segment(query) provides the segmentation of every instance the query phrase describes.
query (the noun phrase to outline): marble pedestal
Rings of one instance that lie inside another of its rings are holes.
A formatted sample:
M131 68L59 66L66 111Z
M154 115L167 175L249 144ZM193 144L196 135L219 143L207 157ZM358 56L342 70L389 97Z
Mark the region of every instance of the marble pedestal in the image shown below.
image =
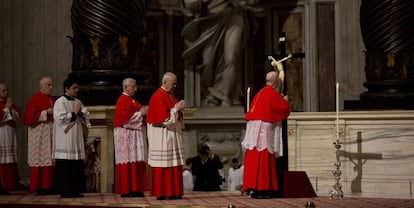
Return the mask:
M216 107L203 107L205 108L190 109L186 109L184 113L184 119L185 127L183 135L184 147L186 157L193 157L197 155L197 145L201 143L205 143L209 145L214 154L219 155L221 160L225 167L222 169L224 177L227 178L227 175L229 166L229 162L233 158L238 158L239 163L242 164L244 154L241 147L241 142L244 137L245 130L244 111L244 107L224 107L220 108ZM227 190L227 185L225 182L222 186L222 190Z
M186 109L184 113L185 124L185 128L183 132L183 137L185 157L192 157L197 155L197 146L200 142L209 144L213 152L221 157L221 159L224 164L223 173L226 178L229 166L228 162L234 157L239 159L241 164L243 161L243 154L240 143L244 135L245 128L244 111L243 107L234 107L230 108L212 108ZM92 126L89 130L88 134L88 138L98 138L101 140L99 157L101 165L100 186L100 192L113 192L114 180L114 156L113 133L113 126L114 106L88 106ZM223 184L223 190L225 190L227 184Z
M89 117L91 121L92 126L88 131L88 138L99 138L100 142L98 154L100 161L101 167L100 171L99 188L98 192L106 193L112 193L114 188L114 149L113 130L113 126L114 106L87 106L88 110L90 113Z
M350 111L340 112L340 119L339 123L341 147L341 181L345 197L354 196L383 197L412 198L412 182L414 178L414 111L398 110L391 111ZM288 151L289 171L305 171L309 178L318 196L327 196L335 181L332 173L336 161L333 143L336 139L336 112L292 112L288 119ZM196 144L205 143L210 145L214 153L220 156L225 166L222 173L226 176L229 167L228 162L233 157L239 158L240 163L242 163L244 154L240 144L244 136L245 130L244 112L243 108L201 108L199 109L187 109L184 114L185 122L185 128L183 134L185 157L191 157L197 155ZM114 106L89 106L90 115L92 126L89 130L88 137L101 138L100 151L101 168L100 187L100 192L113 192L114 176L114 162L113 129L112 125ZM225 183L222 190L226 190Z

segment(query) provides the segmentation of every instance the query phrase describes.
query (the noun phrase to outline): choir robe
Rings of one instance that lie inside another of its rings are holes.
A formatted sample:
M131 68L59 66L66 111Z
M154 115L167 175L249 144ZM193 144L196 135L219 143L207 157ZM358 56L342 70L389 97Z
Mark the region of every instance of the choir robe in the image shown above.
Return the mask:
M146 175L147 145L145 134L144 116L139 111L142 106L137 100L129 96L124 92L118 99L115 107L114 124L113 122L114 130L115 164L115 193L126 194L136 192L142 192L146 191L147 183Z
M17 165L17 141L15 129L16 125L20 118L20 113L18 109L13 105L10 109L5 107L6 102L0 101L0 190L7 191L12 191L19 190L19 175Z
M183 185L184 191L193 191L194 184L193 177L192 173L190 168L184 168L183 171L182 175L183 177Z
M53 189L54 169L54 162L52 159L52 150L53 128L53 115L48 115L47 110L53 107L55 100L53 96L45 94L41 92L38 92L29 99L25 109L24 120L23 119L24 124L28 126L28 162L30 169L30 187L29 189L31 192L49 190Z
M227 191L239 191L243 184L243 178L244 166L242 165L241 167L237 168L230 167L228 171L227 183L228 187L227 186Z
M56 173L55 181L56 191L63 196L65 195L76 196L85 191L86 191L86 187L83 162L85 158L84 136L83 131L83 125L89 126L90 124L88 120L85 116L89 114L86 108L79 99L65 95L64 95L56 100L53 112L54 123L53 142L53 157L55 160L55 175ZM77 102L81 104L81 109L82 115L75 115L74 110L75 105Z
M184 162L184 152L182 138L182 129L184 126L181 112L177 112L174 106L177 102L176 98L160 87L152 96L149 103L149 107L147 117L148 145L148 163L151 167L150 170L150 195L158 197L179 197L183 195L183 182L182 173Z
M281 121L287 118L290 113L290 107L286 100L273 88L268 84L257 93L253 99L249 110L245 116L246 122L247 120L245 137L242 142L242 146L245 150L243 182L243 193L250 190L259 191L274 191L278 190L277 174L276 169L276 157L281 156L282 152L281 151L282 128Z

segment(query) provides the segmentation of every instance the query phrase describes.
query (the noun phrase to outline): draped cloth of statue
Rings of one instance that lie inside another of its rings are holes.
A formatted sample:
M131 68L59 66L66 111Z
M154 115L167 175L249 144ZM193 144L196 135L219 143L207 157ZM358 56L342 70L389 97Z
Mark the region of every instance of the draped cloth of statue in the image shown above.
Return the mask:
M181 56L191 63L197 65L197 69L201 75L201 87L202 105L207 106L220 106L225 107L235 105L240 105L240 97L242 94L241 81L243 48L245 47L251 32L255 30L256 26L254 15L263 13L263 9L254 8L245 1L216 0L204 1L189 1L183 1L184 13L195 16L196 17L183 28L182 35L185 39L188 46ZM202 63L198 61L201 57Z

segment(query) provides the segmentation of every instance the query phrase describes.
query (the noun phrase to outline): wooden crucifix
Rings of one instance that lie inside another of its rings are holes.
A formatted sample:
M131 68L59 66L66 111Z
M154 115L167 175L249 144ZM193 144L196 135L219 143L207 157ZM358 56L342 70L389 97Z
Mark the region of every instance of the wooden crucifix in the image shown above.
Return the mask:
M288 95L287 83L286 78L287 78L286 65L286 60L293 58L304 58L306 53L286 53L286 35L284 31L279 34L278 42L280 54L269 55L267 60L271 61L271 65L277 70L279 71L279 77L282 82L280 87L280 92L282 96ZM278 172L288 171L288 160L287 129L287 120L282 122L282 132L283 152L283 156L277 159L277 164Z
M267 57L276 71L277 69L279 73L279 77L281 81L281 85L279 85L279 90L282 96L288 95L287 83L286 78L287 78L286 67L286 60L293 58L304 58L306 54L302 53L286 53L286 36L284 32L281 32L279 35L278 42L280 54L270 55ZM288 170L288 141L287 136L288 138L287 129L287 119L282 122L282 136L283 152L283 156L276 158L276 164L278 177L279 189L275 194L276 197L284 197L284 175Z
M277 70L279 71L279 76L282 80L281 94L283 95L287 95L287 90L286 73L285 71L286 67L286 63L285 61L292 58L304 58L306 54L301 52L297 53L287 53L286 50L286 37L285 32L281 32L278 39L279 45L280 54L270 55L268 56L268 60L271 61L271 65Z

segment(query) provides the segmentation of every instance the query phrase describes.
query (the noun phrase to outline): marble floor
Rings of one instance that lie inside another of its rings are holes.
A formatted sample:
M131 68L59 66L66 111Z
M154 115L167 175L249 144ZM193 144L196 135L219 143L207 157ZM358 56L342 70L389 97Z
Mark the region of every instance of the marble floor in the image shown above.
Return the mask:
M27 207L63 207L67 208L72 207L133 207L158 208L162 207L175 208L188 208L192 207L203 208L227 208L229 207L236 208L274 207L279 208L306 207L305 204L310 203L319 208L339 207L366 208L398 208L405 208L414 207L414 199L383 198L353 197L346 196L342 199L331 199L326 196L307 198L283 198L261 199L253 199L236 192L226 192L186 192L181 200L159 200L145 193L146 196L142 198L122 198L120 195L111 193L87 193L81 198L63 199L58 195L38 196L34 193L22 192L16 192L11 195L4 195L0 196L0 207L26 208Z

